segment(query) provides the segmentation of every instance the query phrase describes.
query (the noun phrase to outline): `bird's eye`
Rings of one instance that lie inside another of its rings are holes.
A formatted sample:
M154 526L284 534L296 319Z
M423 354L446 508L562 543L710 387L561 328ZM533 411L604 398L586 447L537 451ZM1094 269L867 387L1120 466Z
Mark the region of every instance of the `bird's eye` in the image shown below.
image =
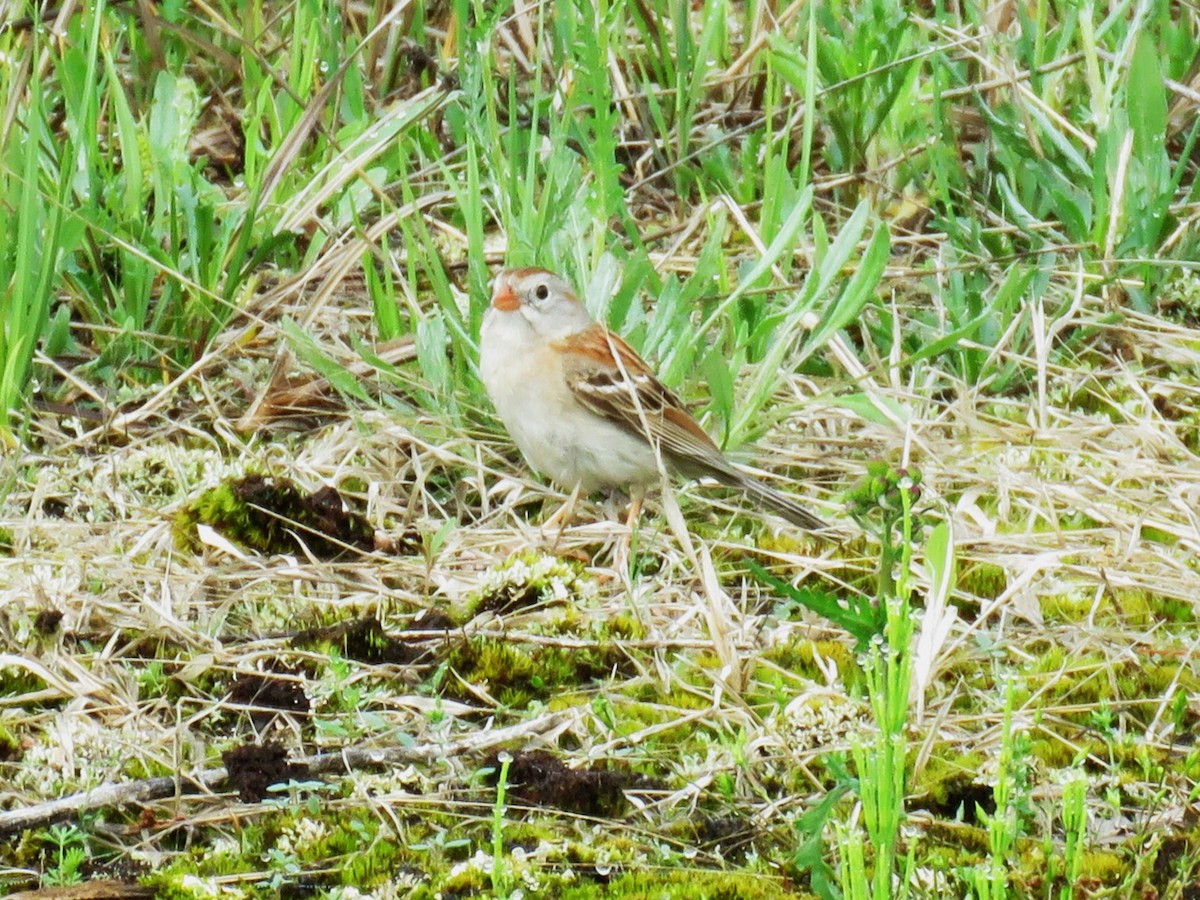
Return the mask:
M549 295L549 288L544 284L539 284L535 290L535 295L538 300L546 300Z

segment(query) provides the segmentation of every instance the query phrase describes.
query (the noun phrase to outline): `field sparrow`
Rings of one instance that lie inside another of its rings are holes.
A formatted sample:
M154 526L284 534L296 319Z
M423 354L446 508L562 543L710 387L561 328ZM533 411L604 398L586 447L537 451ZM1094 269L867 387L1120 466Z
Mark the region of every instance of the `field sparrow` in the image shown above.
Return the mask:
M509 433L531 466L567 490L623 489L638 493L659 479L660 462L690 478L710 477L743 491L796 526L806 529L823 529L827 525L789 497L734 467L671 391L657 379L644 361L621 338L594 321L563 279L541 268L522 268L502 272L495 279L491 303L482 323L480 374L488 394Z

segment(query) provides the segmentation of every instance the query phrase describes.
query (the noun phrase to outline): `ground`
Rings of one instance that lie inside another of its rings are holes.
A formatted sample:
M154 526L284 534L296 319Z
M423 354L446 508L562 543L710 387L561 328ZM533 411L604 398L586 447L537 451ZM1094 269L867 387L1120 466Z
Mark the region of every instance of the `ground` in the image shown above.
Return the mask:
M1160 3L1113 11L971 5L666 3L497 7L459 2L385 11L325 4L63 7L61 33L32 14L1 34L0 96L13 96L0 136L0 282L11 305L48 286L37 339L21 344L14 304L0 336L0 393L12 407L0 460L0 893L83 883L133 896L192 897L1192 897L1200 885L1197 627L1200 583L1200 288L1194 270L1195 11ZM478 324L500 265L550 265L643 354L732 457L833 524L828 534L805 534L716 485L670 480L628 529L623 496L582 498L569 525L547 524L566 496L527 468L487 402L476 375ZM17 278L9 267L43 258L54 278Z

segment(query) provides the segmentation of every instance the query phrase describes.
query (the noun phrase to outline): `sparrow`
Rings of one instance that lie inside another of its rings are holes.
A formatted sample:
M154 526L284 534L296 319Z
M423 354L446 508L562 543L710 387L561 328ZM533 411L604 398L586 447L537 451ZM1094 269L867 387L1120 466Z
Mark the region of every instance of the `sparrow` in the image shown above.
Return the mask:
M480 335L480 375L486 391L509 434L531 467L565 490L589 492L623 490L636 497L657 482L664 467L691 479L708 477L746 493L752 500L804 530L820 530L829 526L794 499L735 467L680 401L679 397L659 380L645 362L623 339L594 320L563 278L540 267L504 270L496 277Z

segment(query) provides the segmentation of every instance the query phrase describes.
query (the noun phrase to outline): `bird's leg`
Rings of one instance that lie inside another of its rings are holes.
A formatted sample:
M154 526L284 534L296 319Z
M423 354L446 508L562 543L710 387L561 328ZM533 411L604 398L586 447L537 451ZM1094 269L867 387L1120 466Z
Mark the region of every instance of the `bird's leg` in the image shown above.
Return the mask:
M613 564L614 568L624 580L629 580L629 566L632 559L633 544L635 531L638 525L645 495L645 487L636 486L631 489L629 507L625 521L625 531L618 539L614 549Z
M639 521L645 495L645 488L640 486L632 488L630 494L630 503L626 518L625 525L627 530L631 536Z
M581 490L580 484L576 484L570 495L564 503L541 527L544 536L549 528L555 528L556 531L550 552L555 552L564 533L573 520L575 509Z

